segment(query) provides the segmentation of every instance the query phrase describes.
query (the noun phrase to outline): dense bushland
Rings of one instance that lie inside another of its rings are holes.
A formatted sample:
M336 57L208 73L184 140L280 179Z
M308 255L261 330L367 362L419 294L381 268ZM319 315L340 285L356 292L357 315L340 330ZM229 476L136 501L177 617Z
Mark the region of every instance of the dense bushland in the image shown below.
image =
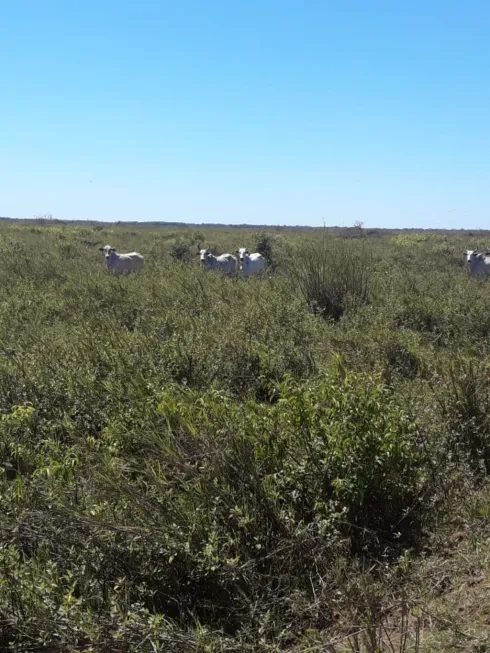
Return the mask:
M350 632L345 615L374 619L373 594L381 611L383 592L406 592L404 565L424 547L432 523L443 518L451 502L481 483L490 462L488 410L489 285L468 279L461 255L465 239L409 234L368 241L359 228L354 239L322 232L255 232L234 230L192 230L0 225L0 646L5 650L183 651L322 650L340 627ZM194 255L198 243L222 251L244 246L265 251L270 266L264 278L235 279L200 270ZM108 243L145 254L145 267L140 275L111 277L96 247Z

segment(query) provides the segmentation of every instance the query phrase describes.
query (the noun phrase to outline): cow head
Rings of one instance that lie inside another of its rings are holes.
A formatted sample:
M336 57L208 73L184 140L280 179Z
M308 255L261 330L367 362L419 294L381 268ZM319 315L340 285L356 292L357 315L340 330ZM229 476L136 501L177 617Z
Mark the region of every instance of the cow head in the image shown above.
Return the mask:
M236 253L237 257L241 264L243 264L247 259L250 255L249 249L245 248L240 248L236 250Z
M116 248L112 247L109 247L106 251L105 256L106 260L113 258L116 253Z
M198 250L196 254L196 255L200 257L200 263L201 267L204 267L208 265L211 254L208 248L201 248L200 250L198 245Z
M111 249L115 249L110 246L111 245L107 245L103 247L98 247L99 251L104 252L104 254L107 258L107 256L111 250Z

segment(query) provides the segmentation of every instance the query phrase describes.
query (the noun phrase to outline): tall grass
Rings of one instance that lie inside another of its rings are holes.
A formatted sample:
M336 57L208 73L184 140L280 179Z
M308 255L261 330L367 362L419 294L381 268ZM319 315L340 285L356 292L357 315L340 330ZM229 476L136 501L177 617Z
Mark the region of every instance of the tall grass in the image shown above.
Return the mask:
M355 240L344 240L332 237L325 229L312 240L306 240L291 250L284 264L288 272L296 282L307 304L314 314L330 319L338 320L343 314L349 302L356 307L367 302L369 298L373 263L370 247L367 239Z

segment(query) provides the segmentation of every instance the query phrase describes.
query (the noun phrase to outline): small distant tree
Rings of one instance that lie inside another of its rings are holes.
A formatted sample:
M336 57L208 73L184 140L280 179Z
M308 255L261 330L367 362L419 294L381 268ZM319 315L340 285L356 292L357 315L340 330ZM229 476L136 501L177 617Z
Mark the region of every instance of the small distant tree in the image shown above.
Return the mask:
M36 221L38 225L44 225L49 221L53 220L53 215L49 213L47 214L36 214L35 217Z

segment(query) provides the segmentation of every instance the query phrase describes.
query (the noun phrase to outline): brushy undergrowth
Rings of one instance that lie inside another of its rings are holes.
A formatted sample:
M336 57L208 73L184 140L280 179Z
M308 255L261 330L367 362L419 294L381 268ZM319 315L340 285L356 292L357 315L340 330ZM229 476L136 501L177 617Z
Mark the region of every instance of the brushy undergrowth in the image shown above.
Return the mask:
M355 237L229 230L192 230L0 225L0 649L15 651L215 651L342 650L325 647L325 633L335 633L349 614L368 621L373 643L383 634L371 608L376 587L376 614L383 615L383 578L396 578L403 596L403 557L422 549L428 526L461 487L480 483L490 461L488 414L489 285L468 279L460 262L461 241L436 238L368 241L359 228ZM245 246L268 255L269 273L262 279L227 278L200 269L193 253L201 242L220 252ZM107 244L145 254L145 268L139 275L112 277L106 272L98 246ZM370 640L347 631L351 647Z

